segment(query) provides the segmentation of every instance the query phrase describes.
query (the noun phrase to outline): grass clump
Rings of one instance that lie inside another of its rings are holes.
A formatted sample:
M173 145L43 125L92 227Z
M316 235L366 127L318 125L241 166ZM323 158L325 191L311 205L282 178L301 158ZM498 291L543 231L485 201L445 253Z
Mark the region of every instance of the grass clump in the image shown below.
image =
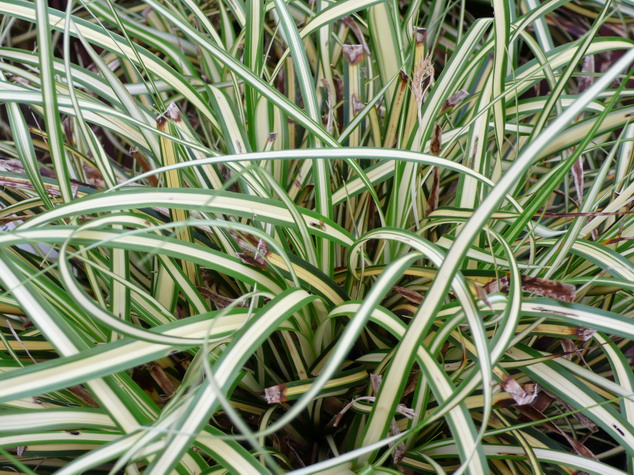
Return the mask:
M291 1L61 2L0 0L0 189L2 232L0 239L0 454L3 466L26 473L220 473L316 472L631 473L634 457L632 247L632 170L631 9L626 2L465 2Z

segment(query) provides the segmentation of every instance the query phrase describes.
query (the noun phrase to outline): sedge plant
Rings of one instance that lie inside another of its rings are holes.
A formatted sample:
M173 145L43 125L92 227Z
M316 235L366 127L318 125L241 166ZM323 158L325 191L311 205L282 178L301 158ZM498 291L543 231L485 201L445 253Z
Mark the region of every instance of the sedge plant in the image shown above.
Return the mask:
M0 461L3 469L25 473L539 473L631 473L634 469L634 339L633 88L632 2L537 0L477 2L353 0L84 1L0 0L0 379Z

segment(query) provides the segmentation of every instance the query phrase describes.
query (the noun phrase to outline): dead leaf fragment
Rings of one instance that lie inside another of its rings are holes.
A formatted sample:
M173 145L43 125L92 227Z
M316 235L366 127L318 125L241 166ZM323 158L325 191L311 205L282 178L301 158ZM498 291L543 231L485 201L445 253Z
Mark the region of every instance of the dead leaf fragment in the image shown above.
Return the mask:
M135 149L130 149L129 153L131 158L137 162L141 168L143 172L149 172L153 171L153 168L148 162L144 156L139 150ZM159 183L158 177L154 175L146 178L149 183L151 187L157 187Z
M578 338L582 341L587 341L591 339L595 335L596 331L597 330L585 327L577 327L576 330L576 334Z
M421 44L426 42L427 38L427 30L424 28L419 28L418 26L415 30L415 38L416 44Z
M343 46L343 55L348 61L351 65L357 65L365 59L365 53L364 49L362 45L351 45L347 44Z
M30 181L26 179L4 176L0 176L0 186L11 188L18 190L35 190L35 188ZM49 195L55 197L60 197L61 193L58 187L44 182L44 188ZM73 197L77 196L79 185L75 183L71 183L71 190Z
M21 221L26 219L26 217L22 216L6 216L8 217L4 217L0 218L0 226L3 226L9 223L17 221Z
M91 395L87 390L80 386L73 386L68 388L69 393L70 392L88 406L94 408L99 408L99 404L95 401Z
M531 406L541 413L548 409L554 400L546 391L542 390L533 401L531 404Z
M447 110L452 109L469 96L468 92L462 89L461 89L448 98L445 102L440 112L441 114Z
M488 298L488 295L483 286L477 283L474 284L478 299L482 300L492 311L493 307L491 303Z
M554 423L551 421L547 421L542 424L549 429L563 436L577 454L594 460L598 460L596 456L583 444L575 439L565 432ZM535 421L543 421L547 417L541 412L531 406L522 406L517 408L521 413L529 419Z
M229 231L230 234L235 240L238 245L244 252L237 253L237 255L243 262L243 263L257 267L261 269L268 267L268 263L265 258L269 255L270 252L268 246L264 240L255 238L254 236L244 233L241 235L233 231Z
M410 290L406 288L394 285L393 289L407 300L415 304L420 304L423 300L423 296L419 293L415 291Z
M348 16L343 18L342 21L353 33L359 42L362 46L364 51L369 56L371 53L364 36L362 31L360 27L357 23L352 17Z
M351 103L353 111L353 115L357 115L358 113L364 109L365 105L363 102L358 100L356 95L354 92L351 97Z
M572 340L565 338L564 338L560 340L560 343L565 353L562 357L568 360L572 360L573 357L579 350Z
M440 172L438 167L434 167L432 174L432 183L428 199L428 205L426 211L427 216L437 209L439 202L440 180L439 176Z
M276 404L286 402L287 400L285 393L286 391L286 384L280 384L266 388L265 387L264 394L264 398L268 404Z
M522 290L537 295L555 299L561 301L570 303L574 302L576 295L576 287L573 285L545 279L531 277L522 275Z
M177 105L173 102L171 102L163 113L156 118L157 126L161 129L163 129L168 119L177 122L181 122L181 114L180 110Z
M210 301L215 305L216 309L220 310L227 307L232 304L236 300L223 295L217 291L215 283L209 287L201 286L197 286L197 289L200 291L201 295ZM241 306L246 306L248 302L244 301Z
M503 390L513 397L516 403L521 406L529 404L535 400L537 393L537 384L527 384L523 386L518 383L511 375L504 375L500 385Z
M522 291L536 295L550 298L568 303L574 302L576 295L576 288L574 285L551 280L521 275L522 285ZM509 273L497 279L492 280L485 285L484 289L487 294L498 292L507 292L509 287Z
M599 430L596 424L590 419L582 413L575 410L575 408L554 394L549 392L542 388L542 391L545 393L555 402L562 405L565 408L566 412L570 412L574 418L580 422L583 426L591 432L595 434Z
M170 398L176 391L176 387L175 387L164 370L160 365L156 364L152 364L149 371L151 376L157 384L165 394L166 398Z
M431 140L430 147L430 152L434 155L439 156L441 151L442 143L442 129L439 124L435 124Z
M105 188L105 182L101 173L98 169L86 163L83 163L83 167L88 184L89 184L98 189L102 189Z
M247 253L237 253L237 255L243 263L261 269L267 269L268 263L261 257L255 257Z

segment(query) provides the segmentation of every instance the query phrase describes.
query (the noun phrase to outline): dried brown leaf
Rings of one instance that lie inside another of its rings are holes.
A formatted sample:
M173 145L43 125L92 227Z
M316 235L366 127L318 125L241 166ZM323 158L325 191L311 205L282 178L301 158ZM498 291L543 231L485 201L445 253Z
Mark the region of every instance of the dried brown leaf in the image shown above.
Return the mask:
M557 433L565 438L573 449L577 454L595 460L598 458L583 444L575 439L559 428L556 424L551 421L545 421L541 423L551 430ZM534 421L542 421L547 418L543 413L531 406L522 406L517 408L523 415Z
M561 217L586 217L609 216L621 216L630 215L634 214L634 210L623 210L625 211L603 212L598 211L596 212L572 212L552 213L548 212L541 214L545 217L551 218L552 217L556 218ZM624 238L627 239L632 239L630 238Z
M362 31L360 27L357 23L352 17L348 16L343 18L342 21L354 34L357 40L362 46L364 52L368 55L372 54L371 53L364 36Z
M483 286L475 282L474 286L476 290L477 297L481 300L493 311L493 307L491 303L488 298L488 294Z
M141 152L135 149L131 149L129 153L132 158L138 163L141 168L143 172L149 172L153 170L153 167L150 165ZM159 180L157 176L153 175L146 178L152 187L157 187L159 183Z
M357 97L355 93L353 93L351 97L351 102L353 111L353 115L355 115L356 116L359 112L363 110L366 104L362 102L357 99Z
M25 170L23 165L20 160L12 159L2 159L0 162L0 171L6 171L10 173L20 174L24 174ZM47 168L41 167L39 169L40 174L44 177L56 179L56 175L53 171Z
M403 392L403 397L404 397L415 391L416 387L417 387L419 378L420 376L420 372L418 371L414 371L410 376L406 386Z
M439 124L435 124L432 137L431 136L430 151L433 155L439 156L441 151L442 145L442 129Z
M506 274L497 279L495 279L487 283L483 287L484 291L488 294L500 292L507 292L509 285L509 276L510 275Z
M521 406L529 404L534 401L537 395L537 385L533 384L528 384L521 386L511 375L504 375L504 376L500 384L501 388L514 398L516 403Z
M527 276L522 275L522 290L540 296L551 298L561 301L570 303L574 302L576 295L576 287L573 285L555 281Z
M6 74L6 78L12 82L16 84L22 84L20 85L30 86L31 82L27 79L13 74Z
M372 391L372 392L375 396L378 394L381 382L382 382L382 375L376 374L370 374L370 383Z
M263 269L269 266L265 258L267 257L270 252L268 246L264 240L258 239L251 235L246 233L239 234L233 231L229 231L229 233L235 240L238 245L244 252L238 253L237 256L246 264L254 266Z
M356 65L362 62L365 58L365 53L363 45L349 45L347 44L343 46L343 55L348 61L351 65Z
M578 348L572 340L566 338L560 339L560 343L565 353L562 357L571 361L573 357L579 350Z
M445 102L440 112L441 114L447 110L455 108L457 105L469 96L468 92L462 89L461 89L448 98Z
M76 144L74 144L73 135L73 125L72 120L70 116L69 116L62 120L62 128L68 144L71 148L72 147Z
M260 239L257 246L256 250L258 255L264 257L268 256L270 252L267 244L265 240Z
M261 269L267 269L268 263L261 257L255 257L246 253L237 253L237 255L243 263Z
M405 443L402 442L398 444L398 445L392 452L392 458L393 462L395 465L401 462L405 456L407 452L407 447Z
M336 428L345 414L352 406L356 401L366 401L375 402L375 396L362 396L353 399L348 403L340 409L335 420L333 424Z
M427 30L424 28L415 27L415 40L416 44L421 44L426 42L427 38Z
M286 384L280 384L266 388L265 387L264 393L264 397L265 401L269 404L274 404L283 403L287 401L286 394L285 396L286 388Z
M420 304L423 300L423 296L419 293L415 291L402 287L394 285L393 289L407 300L415 304Z
M566 433L565 437L576 453L581 456L594 460L598 460L597 456L589 449L582 443L569 436Z
M176 387L172 383L168 376L160 365L156 364L152 364L149 371L151 376L157 384L165 394L166 398L170 398L176 391Z
M99 404L95 401L91 395L87 390L80 386L73 386L68 388L69 393L70 392L88 406L92 408L99 408Z
M569 303L575 302L576 294L576 288L574 285L551 280L522 275L522 291L536 295L550 298ZM484 289L487 294L498 292L506 292L509 287L509 276L508 274L497 279L495 279L485 284Z
M429 215L438 208L439 201L439 197L440 181L439 176L440 172L438 167L434 167L432 175L432 183L428 199L428 205L426 210L426 214Z
M7 216L9 217L4 217L0 218L0 225L5 225L11 222L19 221L24 220L27 218L23 216Z
M594 329L589 328L585 327L577 327L576 330L576 334L579 340L583 341L587 341L591 339L592 339L596 332L596 330Z
M542 388L542 391L546 393L555 402L563 406L567 412L571 412L573 417L579 421L583 426L591 432L595 433L599 430L596 424L590 419L582 413L577 411L570 405L565 401L558 397L554 394Z
M105 188L105 183L101 173L98 169L84 162L83 166L86 177L88 184L89 184L98 189L102 189Z
M546 391L542 390L533 401L530 405L538 411L543 412L548 409L554 400Z
M173 102L171 102L163 113L156 118L157 126L161 129L163 129L168 119L177 122L181 122L181 113L177 105Z
M21 174L25 172L24 168L22 164L19 160L13 159L4 159L0 161L0 171L4 171L12 173Z
M4 176L0 176L0 186L2 186L18 190L35 190L35 188L29 180L15 177ZM57 187L45 183L44 188L50 196L56 197L60 197L61 193ZM76 198L79 185L75 183L71 183L71 190L74 197Z

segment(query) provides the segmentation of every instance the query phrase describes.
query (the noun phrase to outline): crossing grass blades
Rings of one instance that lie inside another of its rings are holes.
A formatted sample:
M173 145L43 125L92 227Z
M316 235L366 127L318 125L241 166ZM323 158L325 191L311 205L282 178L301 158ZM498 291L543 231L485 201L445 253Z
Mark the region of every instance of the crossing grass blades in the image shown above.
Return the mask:
M634 469L634 375L631 364L634 332L633 95L631 72L634 57L631 2L538 0L477 2L346 0L94 1L0 0L0 359L0 460L3 470L24 473L458 473L631 473Z

